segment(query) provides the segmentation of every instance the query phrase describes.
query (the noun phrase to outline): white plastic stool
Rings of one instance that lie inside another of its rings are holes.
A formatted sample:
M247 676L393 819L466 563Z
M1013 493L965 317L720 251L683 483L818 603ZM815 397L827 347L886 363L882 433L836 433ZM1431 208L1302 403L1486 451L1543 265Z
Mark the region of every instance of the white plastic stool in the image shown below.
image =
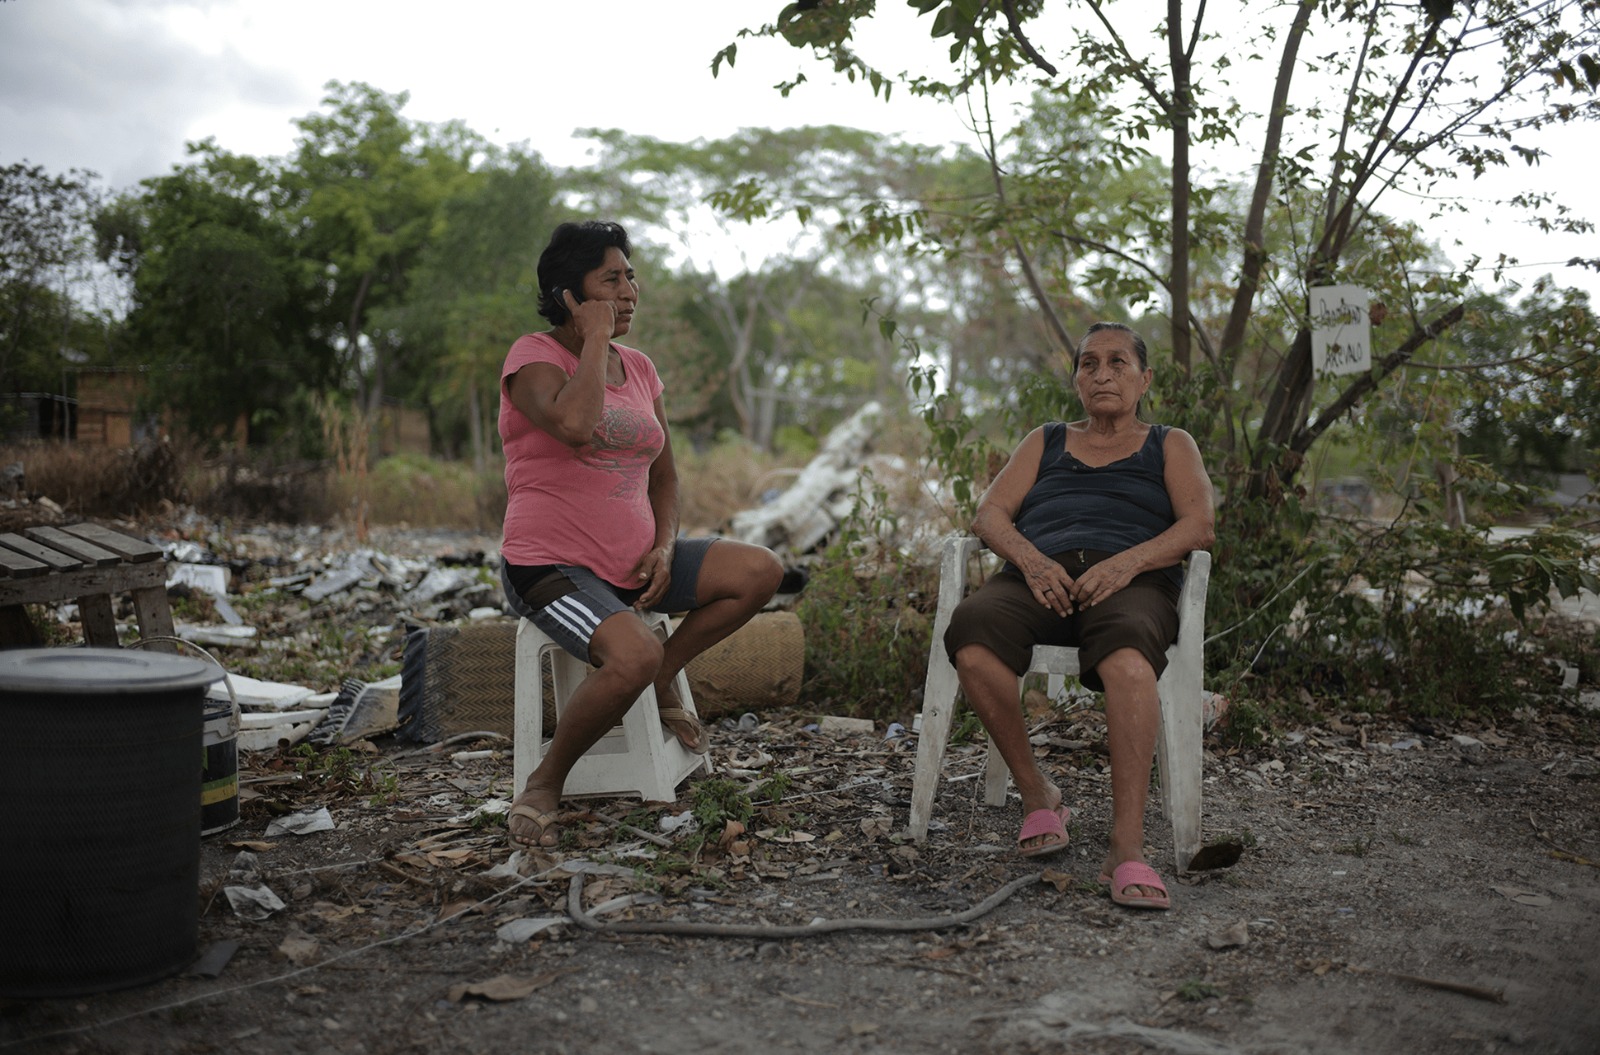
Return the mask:
M644 801L674 801L678 784L696 769L712 772L710 756L695 754L661 724L654 686L646 688L619 725L602 737L572 768L565 784L563 796L638 794ZM514 794L520 792L541 760L545 746L543 668L547 656L550 661L557 724L572 693L590 671L588 666L561 647L525 617L517 631L514 691ZM665 642L671 626L665 614L640 613L648 627ZM683 709L696 714L686 674L679 672L675 684Z

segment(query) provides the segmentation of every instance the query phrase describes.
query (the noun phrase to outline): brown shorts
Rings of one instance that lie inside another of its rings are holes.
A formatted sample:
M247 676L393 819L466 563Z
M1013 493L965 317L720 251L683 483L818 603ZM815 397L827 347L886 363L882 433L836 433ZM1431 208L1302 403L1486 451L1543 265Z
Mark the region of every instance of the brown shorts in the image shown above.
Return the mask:
M1088 609L1062 618L1036 600L1021 574L1008 566L963 600L954 611L943 641L953 664L958 649L970 644L983 644L1020 676L1029 669L1033 645L1061 645L1078 647L1082 683L1093 691L1105 688L1095 668L1103 659L1121 648L1135 647L1147 658L1158 678L1165 668L1167 648L1177 639L1177 600L1179 588L1165 569L1141 573L1121 590ZM1112 553L1074 550L1051 556L1075 578Z

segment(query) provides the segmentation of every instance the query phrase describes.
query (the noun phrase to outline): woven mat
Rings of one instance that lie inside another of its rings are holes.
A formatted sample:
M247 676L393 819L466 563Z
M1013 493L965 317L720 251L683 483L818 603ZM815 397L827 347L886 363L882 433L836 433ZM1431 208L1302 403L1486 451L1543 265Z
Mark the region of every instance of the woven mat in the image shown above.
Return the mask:
M513 736L515 641L517 622L511 619L493 619L456 626L417 628L406 635L399 706L400 737L431 744L462 732L487 731ZM547 707L546 721L553 721L553 713Z
M516 619L484 620L463 625L413 629L405 640L399 703L400 738L430 744L460 733L483 730L513 736ZM705 718L792 705L798 701L804 666L803 630L797 616L788 612L759 613L750 623L691 662L687 670L696 709ZM545 729L554 728L553 695L548 667L542 672L545 678Z
M794 705L799 700L804 668L804 639L802 623L793 612L761 612L734 634L692 660L686 668L697 712L704 718Z

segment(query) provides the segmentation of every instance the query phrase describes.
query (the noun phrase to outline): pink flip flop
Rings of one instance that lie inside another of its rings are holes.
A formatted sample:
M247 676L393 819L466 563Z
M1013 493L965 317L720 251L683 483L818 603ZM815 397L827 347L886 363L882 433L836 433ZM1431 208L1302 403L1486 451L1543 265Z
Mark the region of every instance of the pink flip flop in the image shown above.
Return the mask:
M1114 869L1110 881L1110 896L1114 903L1128 907L1161 910L1171 909L1171 901L1166 888L1160 877L1148 864L1138 861L1125 861ZM1159 895L1134 895L1125 892L1134 887L1144 887L1159 890Z
M1055 809L1042 809L1031 812L1025 818L1018 838L1019 854L1024 857L1034 857L1058 852L1067 848L1069 844L1069 836L1065 826L1070 820L1070 810L1063 805ZM1022 845L1025 841L1046 836L1046 841L1034 846L1026 847Z

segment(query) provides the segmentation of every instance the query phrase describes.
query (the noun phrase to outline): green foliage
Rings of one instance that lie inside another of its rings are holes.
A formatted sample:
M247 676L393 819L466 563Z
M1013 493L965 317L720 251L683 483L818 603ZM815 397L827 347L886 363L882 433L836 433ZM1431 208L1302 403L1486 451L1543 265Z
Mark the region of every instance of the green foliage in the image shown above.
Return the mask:
M368 765L365 759L346 747L338 746L321 749L312 744L303 742L290 749L288 754L303 782L324 794L343 795L366 795L373 804L391 803L398 793L398 779L392 768L380 773L377 767Z
M103 334L97 341L90 335L106 326L59 291L70 281L78 281L94 253L90 223L98 204L98 193L92 184L93 174L75 170L55 176L38 166L16 163L0 167L0 392L55 391L62 366L59 352L69 349L79 353L103 343Z
M779 770L770 774L754 791L754 798L763 799L773 805L779 804L792 785L792 779L787 772Z
M1285 501L1274 529L1250 521L1251 505L1227 509L1219 522L1208 623L1210 682L1235 702L1222 736L1246 747L1265 723L1307 706L1370 710L1451 719L1467 716L1501 717L1549 693L1551 681L1545 658L1548 647L1572 656L1582 647L1534 638L1532 627L1548 610L1551 598L1595 589L1594 548L1584 535L1554 527L1503 539L1477 529L1441 525L1424 501L1388 525L1310 517L1305 506ZM1260 718L1249 712L1250 701L1262 701Z
M376 523L424 525L479 530L498 525L503 515L503 503L496 509L491 508L493 497L503 492L503 473L498 469L477 473L470 465L413 454L401 454L380 459L373 464L367 481L369 514Z
M968 744L978 742L986 733L978 715L961 701L955 714L950 735L950 743L957 745Z
M1221 990L1213 984L1200 979L1187 979L1174 991L1178 998L1186 1002L1198 1002L1221 996Z
M702 832L714 838L722 832L728 822L748 823L754 813L754 807L750 797L742 785L729 779L713 777L693 783L691 811Z
M937 597L937 567L925 567L900 548L901 525L884 500L884 491L865 475L853 511L815 566L796 611L805 629L805 703L818 711L884 720L898 718L917 709L924 680L931 632L931 612Z

